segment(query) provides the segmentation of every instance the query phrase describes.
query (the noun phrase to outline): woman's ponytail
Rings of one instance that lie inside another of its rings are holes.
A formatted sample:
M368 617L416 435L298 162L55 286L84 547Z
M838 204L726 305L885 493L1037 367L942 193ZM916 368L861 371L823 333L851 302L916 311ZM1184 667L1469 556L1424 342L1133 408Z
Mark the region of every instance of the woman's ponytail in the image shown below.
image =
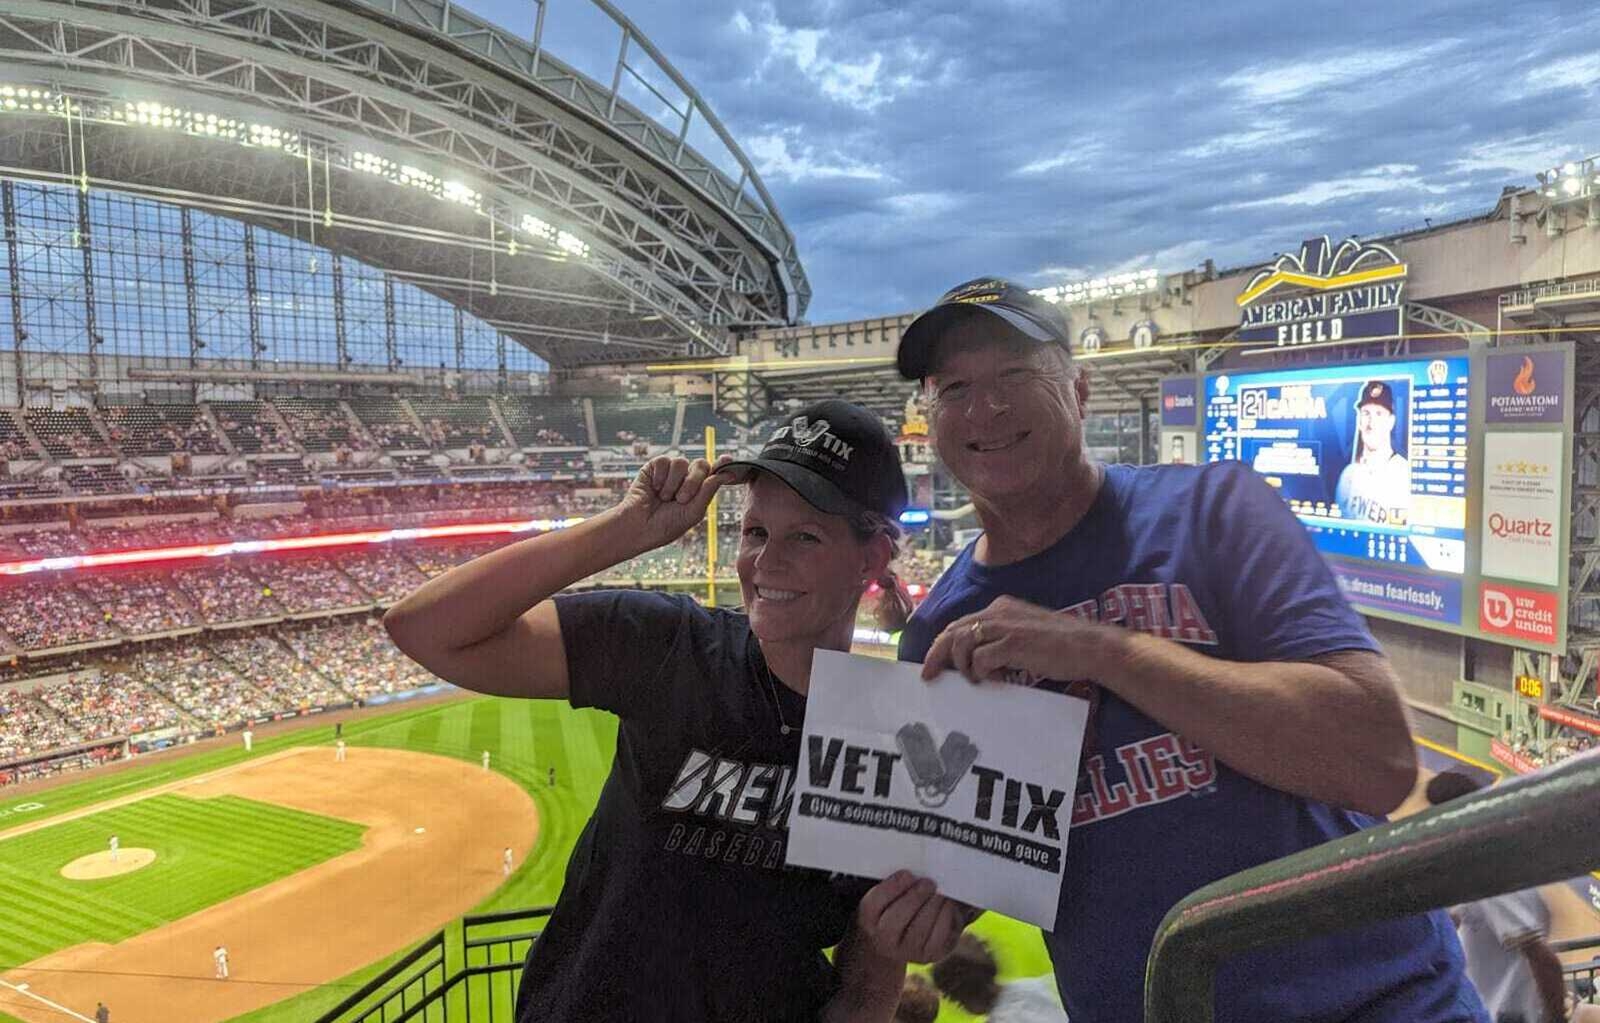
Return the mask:
M914 610L913 599L905 584L890 566L877 581L880 589L874 613L877 626L885 632L894 633L904 629Z

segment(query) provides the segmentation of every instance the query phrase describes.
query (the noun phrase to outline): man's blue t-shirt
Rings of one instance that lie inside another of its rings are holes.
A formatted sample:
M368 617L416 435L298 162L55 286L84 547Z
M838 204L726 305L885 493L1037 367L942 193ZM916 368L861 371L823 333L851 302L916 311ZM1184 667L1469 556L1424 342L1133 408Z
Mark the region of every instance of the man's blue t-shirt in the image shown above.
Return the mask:
M1299 661L1341 650L1378 650L1359 616L1349 607L1313 544L1276 492L1239 462L1207 466L1107 467L1100 495L1085 517L1052 547L1018 562L997 567L979 564L968 546L919 608L900 640L900 659L920 661L946 624L1008 595L1072 614L1160 635L1215 657L1242 662ZM1080 767L1056 931L1045 936L1072 1023L1128 1023L1142 1018L1143 968L1155 931L1170 906L1208 882L1370 826L1374 818L1285 793L1248 779L1107 691L1101 691ZM1476 994L1464 978L1461 950L1448 916L1441 910L1238 957L1217 972L1216 1020L1238 1023L1289 1020L1437 1023L1488 1020Z

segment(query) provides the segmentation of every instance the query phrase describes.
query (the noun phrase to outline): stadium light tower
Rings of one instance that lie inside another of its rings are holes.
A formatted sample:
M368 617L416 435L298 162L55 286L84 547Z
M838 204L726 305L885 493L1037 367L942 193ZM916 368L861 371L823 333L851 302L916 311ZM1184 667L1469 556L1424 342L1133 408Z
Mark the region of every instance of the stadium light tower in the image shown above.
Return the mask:
M1583 203L1587 208L1586 225L1592 227L1600 226L1600 167L1596 166L1600 157L1591 156L1581 160L1571 161L1537 174L1540 193L1553 209Z

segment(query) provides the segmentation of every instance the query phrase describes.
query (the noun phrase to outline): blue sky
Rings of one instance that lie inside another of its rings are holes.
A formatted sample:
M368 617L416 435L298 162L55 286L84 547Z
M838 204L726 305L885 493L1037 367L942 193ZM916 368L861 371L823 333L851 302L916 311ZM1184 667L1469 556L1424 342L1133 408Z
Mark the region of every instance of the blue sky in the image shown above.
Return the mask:
M1385 2L1314 6L1235 0L1217 4L946 0L770 2L739 0L617 0L619 6L694 85L756 164L796 236L816 293L806 319L816 322L892 314L924 306L952 283L995 272L1036 285L1148 266L1171 273L1215 258L1219 267L1263 260L1313 234L1370 235L1485 211L1506 184L1530 185L1540 168L1600 151L1600 6L1581 0L1558 3ZM553 0L546 28L550 51L592 73L608 74L619 38L582 0ZM506 27L531 31L534 5L529 0L460 0Z

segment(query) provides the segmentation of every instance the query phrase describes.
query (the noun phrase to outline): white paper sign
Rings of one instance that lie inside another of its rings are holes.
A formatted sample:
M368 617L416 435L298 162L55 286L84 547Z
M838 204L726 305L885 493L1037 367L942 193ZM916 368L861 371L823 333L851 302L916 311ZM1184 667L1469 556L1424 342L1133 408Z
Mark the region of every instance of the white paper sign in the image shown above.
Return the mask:
M1564 436L1560 432L1487 433L1484 444L1484 483L1482 513L1482 575L1551 586L1558 584L1561 565L1560 523L1564 494L1562 471Z
M1055 924L1078 766L1089 706L1086 700L1004 683L973 684L951 671L930 683L920 680L920 665L819 650L813 665L787 853L791 864L880 879L902 868L935 881L942 894L1052 930Z

